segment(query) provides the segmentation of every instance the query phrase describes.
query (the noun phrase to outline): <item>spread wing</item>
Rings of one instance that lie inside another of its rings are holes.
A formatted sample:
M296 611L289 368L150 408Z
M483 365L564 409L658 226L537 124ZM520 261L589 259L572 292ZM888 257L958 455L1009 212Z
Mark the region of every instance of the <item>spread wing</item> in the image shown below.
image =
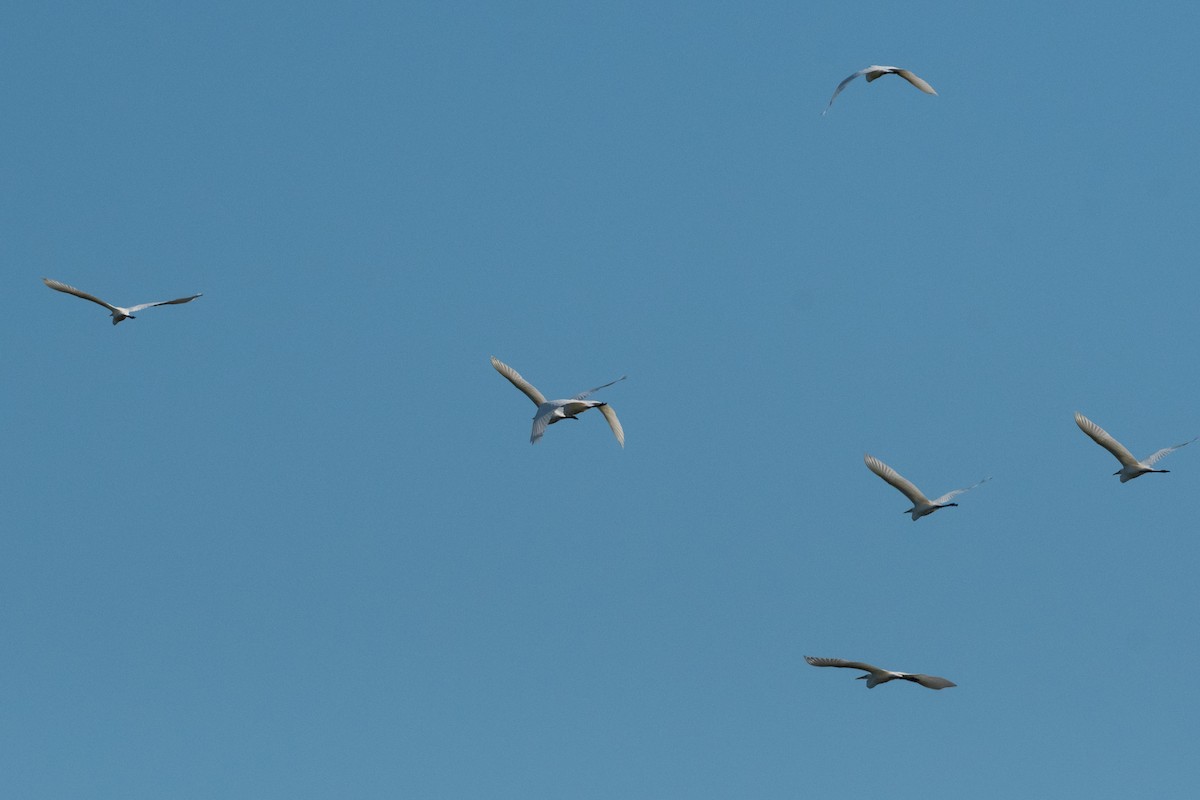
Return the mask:
M533 401L536 405L540 406L546 402L544 395L528 382L515 370L492 356L491 361L493 367ZM541 436L535 432L534 441Z
M622 427L613 408L607 404L599 406L599 410L605 417L614 435L621 446L624 447L624 435Z
M902 674L902 679L917 683L929 689L939 690L944 688L955 687L957 684L945 678L921 674Z
M1151 466L1164 457L1172 452L1196 441L1197 437L1192 440L1162 449L1144 459L1143 463Z
M531 435L531 444L536 444L544 434L552 418L552 409L547 408L545 411L539 411L533 420Z
M906 496L915 505L928 505L929 501L914 484L901 476L892 468L873 456L868 454L864 456L864 460L869 469Z
M990 477L981 480L970 486L951 491L932 501L933 505L942 505L951 499L968 491L990 480Z
M624 375L613 381L597 387L588 390L572 398L574 400L582 400L586 398L590 395L602 389L606 388L626 379L627 375Z
M893 72L906 80L915 87L927 94L937 95L937 93L930 84L907 69L894 69Z
M860 70L852 74L839 83L828 104L826 109L821 114L826 115L833 102L846 86L856 78L865 74L871 70L869 66L868 68Z
M805 659L808 664L818 667L835 667L859 669L869 673L881 673L885 671L864 662L849 661L837 658L826 658L805 656Z
M201 296L202 292L194 295L171 300L154 302L137 305L126 310L131 314L151 307L174 304L181 304L189 302Z
M1136 466L1138 462L1129 451L1102 428L1080 413L1076 411L1075 420L1080 429L1098 444L1110 452L1124 466L1129 467ZM1154 455L1160 458L1167 453L1161 451ZM1167 448L1168 452L1175 448Z
M53 279L43 278L44 283L50 288L55 290L73 295L100 305L113 312L118 312L118 308L93 295L66 284Z

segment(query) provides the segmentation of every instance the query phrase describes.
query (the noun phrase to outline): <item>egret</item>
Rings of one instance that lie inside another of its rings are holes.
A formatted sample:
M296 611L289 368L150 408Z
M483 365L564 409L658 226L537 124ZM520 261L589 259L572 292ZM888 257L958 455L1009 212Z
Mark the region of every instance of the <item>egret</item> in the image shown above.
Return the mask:
M609 383L596 387L569 399L547 401L544 395L512 368L492 356L491 361L493 367L533 401L537 408L533 421L530 444L535 444L544 434L547 426L564 419L577 419L578 415L592 408L598 408L606 419L613 433L620 445L624 447L624 435L623 430L614 410L607 403L585 399L591 394L626 379L625 375Z
M898 679L910 681L930 689L938 690L958 685L945 678L922 674L912 674L885 670L863 662L848 661L836 658L821 658L805 656L806 663L818 667L834 667L851 668L865 671L867 674L856 677L867 681L866 685L869 689L883 683Z
M1134 458L1130 451L1099 426L1080 413L1076 411L1075 420L1080 429L1098 444L1106 449L1121 463L1122 468L1113 475L1119 475L1121 484L1147 473L1168 473L1170 470L1152 469L1153 465L1170 453L1194 441L1200 437L1169 447L1161 449L1140 461Z
M864 460L869 469L902 493L913 503L913 507L902 513L911 513L913 522L941 508L959 505L947 501L980 485L991 478L986 478L968 487L953 490L934 500L930 500L912 483L900 475L892 468L873 456L865 453Z
M898 75L926 94L938 95L932 86L909 70L891 66L873 65L856 72L843 80L837 87L826 108L821 114L825 115L838 95L845 87L857 77L865 75L868 83L886 74L894 74Z
M44 283L50 288L61 292L68 293L100 305L109 310L112 315L112 324L116 325L126 319L135 319L134 313L155 306L186 303L203 295L201 293L172 300L146 303L127 308L112 305L93 295L66 284L53 279L43 278Z

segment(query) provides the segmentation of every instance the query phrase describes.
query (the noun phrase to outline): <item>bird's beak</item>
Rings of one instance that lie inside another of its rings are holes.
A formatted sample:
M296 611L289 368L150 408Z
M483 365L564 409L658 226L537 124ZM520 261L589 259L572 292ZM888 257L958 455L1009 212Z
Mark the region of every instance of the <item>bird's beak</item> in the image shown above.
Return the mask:
M859 675L861 676L857 676L856 679L860 679L864 680L869 676L867 675Z

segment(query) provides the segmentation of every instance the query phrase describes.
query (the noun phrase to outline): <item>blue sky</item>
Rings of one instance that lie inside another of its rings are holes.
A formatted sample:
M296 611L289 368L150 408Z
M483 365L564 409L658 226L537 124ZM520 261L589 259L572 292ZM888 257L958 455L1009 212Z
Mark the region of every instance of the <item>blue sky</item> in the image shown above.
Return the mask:
M1200 189L1195 143L1200 114L1187 82L1200 10L1190 5L888 3L854 4L267 4L10 4L0 15L2 260L8 312L2 478L0 783L8 797L786 798L836 792L848 797L1190 796L1200 778L1194 755L1200 696L1181 666L1195 661L1200 448L1185 448L1161 464L1173 472L1119 485L1116 462L1073 425L1080 409L1141 455L1197 435L1195 218ZM487 364L494 353L553 398L630 375L604 392L626 427L623 451L594 411L528 445L531 404ZM933 494L993 476L954 508L911 523L904 499L862 466L870 451ZM867 692L849 671L808 668L804 654L858 659L957 681L947 692L894 683ZM114 329L102 308L45 289L45 275L125 305L204 292L193 304L149 310ZM940 91L930 98L895 77L849 85L824 119L820 113L840 79L872 62L910 67Z

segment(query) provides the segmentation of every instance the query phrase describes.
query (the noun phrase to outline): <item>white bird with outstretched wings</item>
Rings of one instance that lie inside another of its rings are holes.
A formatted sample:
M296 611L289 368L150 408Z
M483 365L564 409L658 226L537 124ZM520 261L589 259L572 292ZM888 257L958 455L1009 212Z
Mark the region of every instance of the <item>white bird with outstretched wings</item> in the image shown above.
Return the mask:
M547 427L564 419L576 419L578 415L592 408L597 408L603 414L619 444L624 447L624 432L615 412L607 403L585 399L591 394L626 379L625 375L609 383L594 388L568 399L547 401L543 394L525 379L514 369L492 356L491 361L493 367L528 397L538 407L534 417L530 443L536 443L544 434Z
M836 88L826 108L822 113L826 114L836 98L849 83L861 76L866 76L866 81L871 82L884 75L895 74L901 77L918 89L927 94L938 95L930 84L909 70L892 66L873 65L856 72L844 79Z
M148 308L164 305L183 304L202 296L202 293L171 300L145 303L126 308L113 305L91 294L56 280L43 278L44 283L51 289L76 296L102 306L110 311L112 315L112 324L115 325L126 319L135 319L134 314Z

